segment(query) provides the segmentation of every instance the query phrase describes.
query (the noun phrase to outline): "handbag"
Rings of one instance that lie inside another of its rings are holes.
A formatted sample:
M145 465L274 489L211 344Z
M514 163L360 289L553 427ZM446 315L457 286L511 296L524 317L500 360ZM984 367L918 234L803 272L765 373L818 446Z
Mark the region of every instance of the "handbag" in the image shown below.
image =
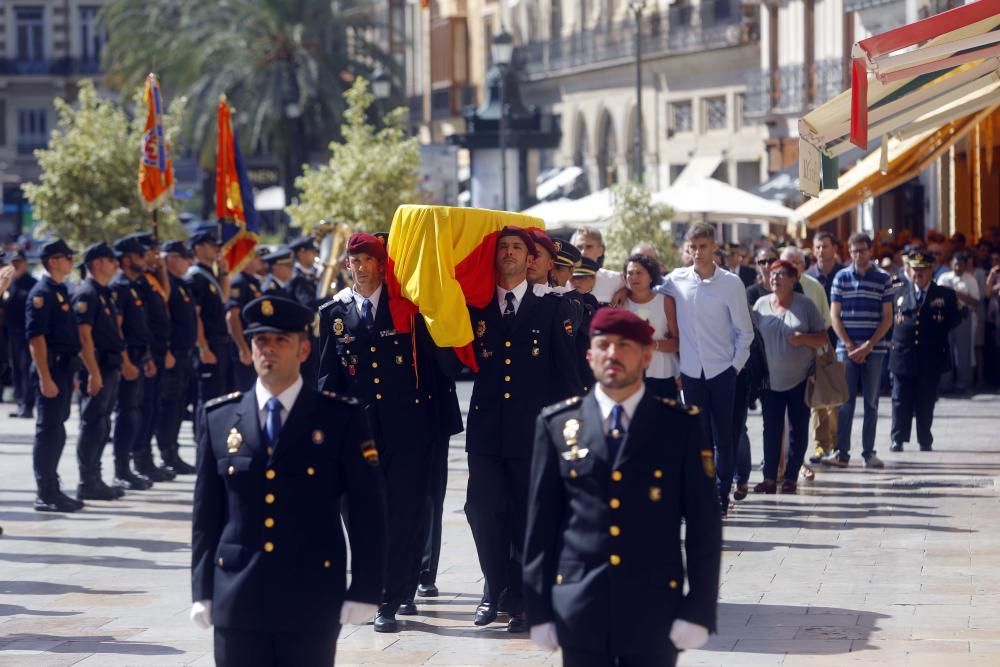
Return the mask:
M811 408L827 408L839 406L849 399L849 390L847 385L845 364L837 359L831 346L827 346L823 352L818 353L808 376L805 392L805 402Z

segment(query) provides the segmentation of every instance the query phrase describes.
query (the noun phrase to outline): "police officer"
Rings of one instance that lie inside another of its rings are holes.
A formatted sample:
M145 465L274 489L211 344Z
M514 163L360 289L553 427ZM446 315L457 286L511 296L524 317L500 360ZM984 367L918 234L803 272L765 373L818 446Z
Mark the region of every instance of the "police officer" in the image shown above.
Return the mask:
M318 256L318 249L315 245L313 237L307 236L293 241L289 246L295 258L294 274L287 286L288 294L301 304L316 312L326 300L318 298L318 274L315 262ZM303 365L302 371L306 382L316 386L318 373L320 345L314 336L311 356Z
M589 347L589 324L599 305L597 300L591 293L582 293L574 286L570 291L564 293L564 297L575 304L580 314L579 325L576 331L576 352L579 375L585 392L590 390L593 383L593 376L586 358L586 352ZM557 253L551 273L553 283L560 285L571 285L574 272L581 267L584 259L578 248L567 242L553 238ZM597 272L594 267L587 269Z
M261 283L261 292L265 294L290 297L288 286L293 274L293 258L291 250L285 247L281 247L263 256L263 260L268 268L268 274Z
M150 350L152 339L143 284L146 249L135 236L127 236L115 241L113 248L119 262L119 273L112 279L110 286L126 348L122 361L121 377L115 410L115 421L113 433L113 448L115 471L115 485L126 490L146 490L152 486L152 481L145 474L131 470L131 463L142 433L144 396L148 378L155 377L156 369Z
M27 260L22 250L18 249L13 251L10 263L14 270L13 279L6 291L7 297L5 319L12 380L18 409L8 415L12 418L34 419L35 392L31 380L31 360L25 333L26 323L26 306L28 294L38 281L27 270Z
M907 254L905 261L907 278L896 299L895 323L892 333L892 347L889 358L889 368L892 374L892 394L891 451L899 453L910 439L912 422L915 415L917 428L917 440L922 451L931 451L933 441L931 429L941 374L950 369L951 361L948 334L961 320L955 291L933 283L934 256L919 249Z
M569 286L572 276L574 268L580 264L582 256L579 250L571 244L555 237L552 241L556 251L552 269L550 271L550 282L555 285L564 286Z
M46 274L29 292L26 304L25 333L33 365L33 383L36 394L37 416L33 453L33 466L38 492L34 505L36 511L72 512L83 508L83 503L61 492L57 469L66 438L65 424L70 415L74 374L79 366L80 343L71 307L69 292L64 282L72 271L73 250L60 238L42 245L41 262Z
M527 632L521 593L521 549L527 510L527 495L534 422L543 406L581 393L574 353L574 332L567 302L551 294L538 297L529 287L527 272L529 257L538 254L532 238L521 227L507 226L499 232L495 256L498 279L496 298L483 308L469 307L474 339L473 346L479 370L475 377L467 426L469 478L465 508L486 582L483 597L475 615L475 625L486 625L496 620L503 594L511 632Z
M164 461L178 474L194 474L195 468L180 457L178 437L188 403L189 389L193 376L194 350L196 345L198 325L196 307L190 288L184 277L192 262L193 256L183 241L176 240L165 243L162 248L170 286L168 305L171 319L170 346L175 362L173 367L164 369L160 393L161 404L156 429L156 439Z
M260 246L241 271L234 276L230 282L229 297L225 305L225 318L230 337L230 366L232 370L232 385L239 391L248 391L255 381L250 348L246 338L243 334L244 325L241 314L242 308L248 303L262 294L259 277L264 271L264 262L262 258L270 251Z
M697 417L697 410L653 395L644 388L643 375L652 358L652 329L636 315L624 309L602 308L591 321L591 346L587 355L598 384L589 393L546 408L537 424L532 464L524 570L526 605L532 639L547 650L562 646L564 665L676 665L677 650L699 648L715 628L721 556L721 522L717 509L713 453ZM684 592L685 567L681 552L681 522L686 523L685 541L688 593Z
M227 393L229 373L228 333L225 320L224 304L228 296L228 278L223 270L217 277L213 269L213 264L222 260L219 255L219 244L214 229L204 229L193 234L189 242L195 261L186 276L198 312L198 354L196 367L198 387L198 411L209 400Z
M365 414L355 399L316 390L303 382L299 365L307 357L314 312L286 298L265 296L249 303L243 311L258 378L252 391L228 395L208 402L199 439L198 473L194 496L192 558L193 620L203 627L215 626L215 662L221 667L246 667L284 665L328 667L334 663L337 636L343 623L360 624L371 618L381 594L385 547L385 503L378 451L370 435ZM345 592L347 555L340 517L341 500L346 501L351 552L351 587Z
M387 256L384 244L372 234L355 233L347 243L348 263L354 284L320 309L321 352L320 359L320 386L324 389L351 396L365 406L386 476L387 505L389 511L388 550L392 555L387 564L385 590L374 624L375 632L397 632L399 627L395 617L401 603L411 597L415 586L415 569L429 467L428 453L435 411L431 381L433 352L427 351L426 333L422 330L408 334L396 331L390 311L388 292L383 283ZM413 336L417 336L418 348L415 361ZM418 368L423 384L418 384Z
M72 297L72 307L82 348L80 355L84 367L79 371L80 403L80 429L77 445L77 455L80 477L77 493L78 500L113 500L124 496L124 489L107 486L102 479L101 460L105 445L111 433L111 415L117 396L125 344L119 328L116 308L109 285L118 268L112 248L102 242L89 246L83 253L82 264L88 276L79 284Z

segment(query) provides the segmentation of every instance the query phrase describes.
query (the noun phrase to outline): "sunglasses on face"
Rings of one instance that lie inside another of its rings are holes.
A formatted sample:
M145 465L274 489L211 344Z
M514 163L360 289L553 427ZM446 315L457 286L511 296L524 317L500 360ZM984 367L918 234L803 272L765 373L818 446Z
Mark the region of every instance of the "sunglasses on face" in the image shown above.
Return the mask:
M772 264L777 258L762 258L755 261L758 266L766 266Z

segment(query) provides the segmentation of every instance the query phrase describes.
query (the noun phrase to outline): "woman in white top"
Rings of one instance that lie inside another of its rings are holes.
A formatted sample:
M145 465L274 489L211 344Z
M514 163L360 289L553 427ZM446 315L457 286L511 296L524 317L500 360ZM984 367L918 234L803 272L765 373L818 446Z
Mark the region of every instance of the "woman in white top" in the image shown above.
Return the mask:
M678 354L679 343L675 303L672 297L653 292L652 287L661 283L661 274L658 262L647 255L633 254L626 261L623 272L628 294L624 307L646 321L653 329L654 348L653 357L645 376L646 386L654 394L662 397L676 398L678 393L677 380L680 376Z

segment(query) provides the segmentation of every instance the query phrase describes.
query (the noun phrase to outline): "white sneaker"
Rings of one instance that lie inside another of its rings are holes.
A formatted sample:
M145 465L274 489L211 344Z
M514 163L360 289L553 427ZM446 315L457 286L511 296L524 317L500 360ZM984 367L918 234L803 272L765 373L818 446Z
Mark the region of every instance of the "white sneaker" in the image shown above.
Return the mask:
M865 461L865 468L881 469L885 467L884 463L873 453Z

